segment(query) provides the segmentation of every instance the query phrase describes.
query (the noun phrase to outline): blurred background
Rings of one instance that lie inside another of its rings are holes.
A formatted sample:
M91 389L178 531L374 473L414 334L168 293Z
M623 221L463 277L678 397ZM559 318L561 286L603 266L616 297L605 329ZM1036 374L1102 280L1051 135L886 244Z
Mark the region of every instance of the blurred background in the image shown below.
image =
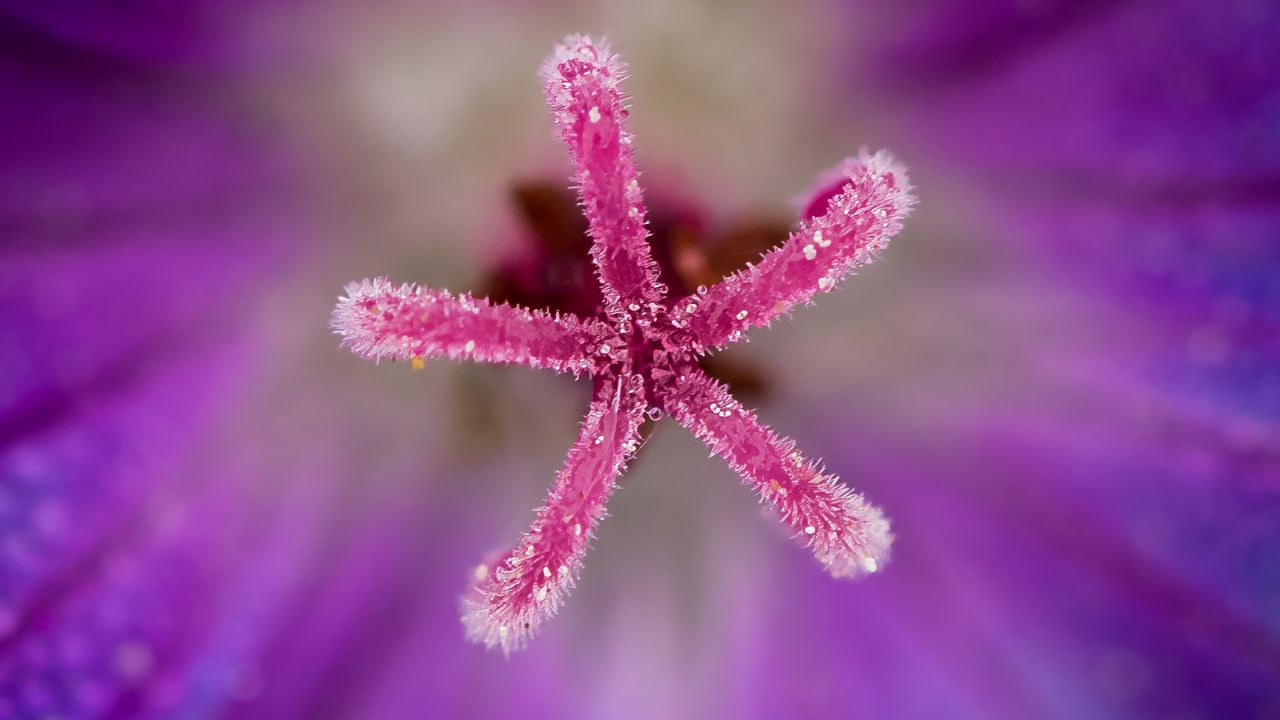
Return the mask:
M0 718L1160 718L1280 718L1280 8L1267 0L1028 0L528 2L393 0L252 3L64 0L42 3L0 1ZM817 173L864 145L889 148L909 166L922 203L885 255L834 294L717 359L717 370L772 424L887 511L897 536L893 562L861 583L835 582L769 521L737 478L678 426L660 422L618 492L573 599L528 650L509 659L465 642L456 604L478 560L512 543L530 520L586 410L588 384L520 368L362 363L338 347L327 318L344 282L375 275L573 309L593 306L565 151L554 138L535 69L568 32L607 34L632 69L633 127L658 242L685 260L674 283L725 272L786 236L795 198Z

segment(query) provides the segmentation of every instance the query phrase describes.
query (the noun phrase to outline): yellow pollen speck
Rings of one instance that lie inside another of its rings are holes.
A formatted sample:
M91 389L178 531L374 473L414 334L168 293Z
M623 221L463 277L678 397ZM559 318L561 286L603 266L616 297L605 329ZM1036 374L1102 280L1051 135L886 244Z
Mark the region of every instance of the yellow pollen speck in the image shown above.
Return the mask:
M425 367L425 361L420 357L416 356L411 359L411 365L413 370L423 370Z

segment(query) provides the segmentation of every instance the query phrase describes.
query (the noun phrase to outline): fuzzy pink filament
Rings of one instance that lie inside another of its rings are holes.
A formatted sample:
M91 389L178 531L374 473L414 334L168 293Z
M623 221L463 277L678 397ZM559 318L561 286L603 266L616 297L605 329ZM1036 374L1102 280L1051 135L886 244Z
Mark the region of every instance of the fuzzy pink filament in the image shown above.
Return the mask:
M535 633L540 623L555 613L574 586L595 527L605 514L605 505L626 462L635 453L639 440L638 430L646 409L642 377L622 375L609 377L600 384L576 442L572 447L544 505L538 510L534 523L515 547L491 565L477 566L476 583L464 599L463 619L469 636L490 646L500 645L506 650L522 646L526 638Z

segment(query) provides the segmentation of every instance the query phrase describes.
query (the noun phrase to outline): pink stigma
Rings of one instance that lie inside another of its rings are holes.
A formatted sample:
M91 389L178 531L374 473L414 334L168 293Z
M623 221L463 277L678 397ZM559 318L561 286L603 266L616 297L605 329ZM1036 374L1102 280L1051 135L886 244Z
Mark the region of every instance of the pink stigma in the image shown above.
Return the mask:
M617 480L640 445L639 427L653 408L666 412L727 462L833 577L853 577L877 571L887 561L892 535L882 512L796 449L793 441L772 431L696 364L699 356L719 350L838 285L856 269L874 260L900 228L915 202L905 170L885 152L862 153L821 176L802 207L801 222L786 242L712 287L675 299L660 281L648 240L647 214L635 164L621 85L627 70L605 43L570 35L542 67L543 88L559 135L568 147L575 170L574 180L593 241L591 253L604 300L593 317L549 314L378 278L348 285L333 314L332 325L349 349L364 358L405 360L417 365L436 357L516 364L589 376L596 390L579 434L532 525L509 551L475 569L473 585L463 599L463 621L469 638L507 652L521 648L564 603L581 575L583 560Z

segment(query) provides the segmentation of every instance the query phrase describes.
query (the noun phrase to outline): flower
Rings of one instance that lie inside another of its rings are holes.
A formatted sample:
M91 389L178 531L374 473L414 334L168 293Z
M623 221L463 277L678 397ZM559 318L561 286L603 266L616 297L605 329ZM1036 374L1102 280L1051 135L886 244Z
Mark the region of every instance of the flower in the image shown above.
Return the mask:
M0 208L0 717L398 718L411 711L445 717L1027 718L1270 717L1280 714L1277 535L1277 213L1273 179L1280 170L1280 57L1273 50L1280 14L1266 0L1085 2L1065 0L893 3L651 2L336 2L247 4L138 2L10 3L0 18L0 98L5 108ZM768 374L770 401L760 416L801 438L894 519L893 564L870 583L830 583L800 553L687 433L663 421L615 496L570 611L510 661L470 646L456 626L458 591L493 541L525 519L570 441L590 384L519 367L430 363L414 383L335 353L321 318L342 281L389 271L478 292L514 238L502 200L513 178L560 174L535 88L522 74L567 27L601 28L627 50L652 231L656 196L697 197L710 228L744 213L776 214L832 149L865 139L910 159L913 181L927 197L893 250L848 288L730 352ZM498 440L460 458L456 380L492 395Z
M410 360L417 368L433 356L517 364L593 376L595 397L575 444L533 526L503 558L476 568L476 585L463 604L468 636L505 652L521 647L563 603L581 571L583 558L619 474L636 451L645 415L671 414L733 467L836 578L874 572L886 558L891 536L881 512L794 449L794 442L766 428L721 385L697 367L695 358L739 340L748 328L765 326L873 259L898 230L914 202L906 172L884 153L849 160L822 178L814 200L806 206L807 222L783 244L712 287L670 301L647 242L646 211L632 154L621 87L627 69L605 43L596 44L585 36L569 36L543 66L545 92L559 130L575 161L577 183L593 241L591 252L603 295L597 318L546 314L378 279L349 284L333 315L333 326L353 352L365 358Z

